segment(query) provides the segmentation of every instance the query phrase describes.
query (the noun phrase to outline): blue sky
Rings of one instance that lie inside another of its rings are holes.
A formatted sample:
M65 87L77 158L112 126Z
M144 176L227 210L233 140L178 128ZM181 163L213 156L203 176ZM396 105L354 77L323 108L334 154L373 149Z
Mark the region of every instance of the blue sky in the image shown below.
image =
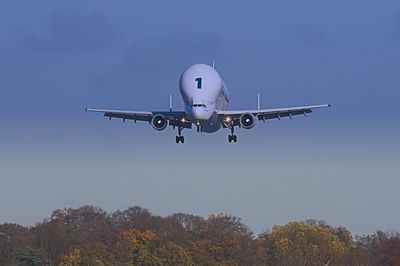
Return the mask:
M380 229L399 229L400 216L393 207L400 201L398 192L400 165L399 119L400 49L400 4L396 1L254 1L250 3L226 1L119 1L117 5L108 1L43 1L39 4L31 1L2 1L0 5L0 160L0 222L10 221L29 225L47 216L56 208L94 204L111 211L139 204L160 215L183 211L206 216L211 213L226 212L240 217L257 232L294 219L322 219L334 225L341 224L360 234ZM278 107L308 104L331 103L334 108L316 111L309 117L258 124L254 130L238 132L239 143L230 146L226 140L227 131L205 136L186 130L186 145L175 145L172 128L158 133L147 125L109 121L98 115L83 112L85 106L145 110L168 108L168 94L173 92L174 108L183 108L177 88L180 74L189 64L215 61L231 93L231 108L256 108L257 91L262 93L262 107Z

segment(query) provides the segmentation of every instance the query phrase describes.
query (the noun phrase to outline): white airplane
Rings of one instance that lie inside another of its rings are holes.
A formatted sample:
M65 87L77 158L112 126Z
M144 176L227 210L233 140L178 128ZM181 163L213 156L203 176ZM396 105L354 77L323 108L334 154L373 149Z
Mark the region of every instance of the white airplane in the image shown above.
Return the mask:
M196 64L191 66L184 71L180 78L179 85L179 89L185 105L185 111L172 111L171 95L170 98L170 111L138 111L118 110L96 109L86 108L86 112L100 112L110 119L113 118L127 119L135 121L146 121L156 130L160 131L165 129L168 125L178 129L178 134L176 137L176 143L184 143L183 129L191 129L193 124L197 128L197 132L213 133L217 131L221 128L226 128L230 129L229 142L237 142L237 137L234 133L235 127L250 129L254 127L257 119L263 121L270 119L279 119L283 117L291 117L297 115L305 115L312 112L313 109L330 107L329 104L296 107L269 109L260 109L260 99L258 95L258 109L254 110L228 110L229 102L229 93L223 80L217 71L213 62L213 66L202 64Z

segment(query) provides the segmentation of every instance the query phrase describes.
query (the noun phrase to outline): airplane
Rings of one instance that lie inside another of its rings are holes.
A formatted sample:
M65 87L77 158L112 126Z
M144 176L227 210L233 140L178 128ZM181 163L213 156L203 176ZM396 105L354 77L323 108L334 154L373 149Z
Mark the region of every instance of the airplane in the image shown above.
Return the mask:
M85 108L86 112L98 112L103 113L105 117L125 120L142 121L148 122L154 129L160 131L165 129L168 125L178 129L178 133L175 139L176 143L184 143L185 140L182 134L182 129L191 129L193 125L198 132L211 133L215 132L222 128L226 128L230 130L227 141L236 143L235 127L250 129L254 127L257 119L264 122L270 119L280 119L284 117L291 117L297 115L302 115L307 116L313 109L331 107L329 104L269 109L260 109L260 97L258 93L258 108L253 110L228 110L229 102L229 92L221 76L215 68L215 64L213 61L213 65L201 64L195 64L187 68L180 77L179 84L179 88L185 107L185 111L172 111L172 98L170 94L170 107L169 111L139 111L99 109Z

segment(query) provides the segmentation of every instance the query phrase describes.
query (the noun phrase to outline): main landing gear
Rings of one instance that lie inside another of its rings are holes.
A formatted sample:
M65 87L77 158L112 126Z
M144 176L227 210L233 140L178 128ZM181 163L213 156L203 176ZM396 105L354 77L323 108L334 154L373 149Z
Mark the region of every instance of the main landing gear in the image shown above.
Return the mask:
M229 143L233 142L232 141L236 143L237 141L237 136L235 135L229 135L228 138Z
M176 142L177 144L181 142L182 143L184 143L184 136L176 136Z
M184 136L182 136L182 128L180 127L178 127L178 136L176 136L176 142L177 144L181 142L183 145L184 141Z
M233 126L229 129L231 129L231 133L228 137L228 138L229 143L233 142L232 141L236 143L237 141L237 137L234 133L234 128Z

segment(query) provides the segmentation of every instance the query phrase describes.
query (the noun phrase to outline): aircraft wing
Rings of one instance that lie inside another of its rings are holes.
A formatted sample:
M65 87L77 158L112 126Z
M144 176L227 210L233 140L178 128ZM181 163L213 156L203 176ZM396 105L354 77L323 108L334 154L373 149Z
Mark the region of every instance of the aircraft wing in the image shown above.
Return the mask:
M264 121L270 119L279 119L283 117L288 117L292 118L292 116L299 115L305 115L312 112L313 109L323 108L330 107L330 104L325 104L323 105L302 106L298 107L281 108L269 109L243 110L221 111L217 111L220 121L225 121L228 117L228 120L233 120L234 125L238 125L240 116L244 114L251 114L259 119Z
M125 120L141 121L145 121L150 123L153 117L157 115L161 115L165 117L169 122L168 124L171 126L180 126L183 128L191 128L192 124L190 121L186 120L186 112L180 111L136 111L120 110L116 110L98 109L86 108L85 111L88 112L96 112L103 113L105 117L112 118L117 118L122 119L125 123Z

